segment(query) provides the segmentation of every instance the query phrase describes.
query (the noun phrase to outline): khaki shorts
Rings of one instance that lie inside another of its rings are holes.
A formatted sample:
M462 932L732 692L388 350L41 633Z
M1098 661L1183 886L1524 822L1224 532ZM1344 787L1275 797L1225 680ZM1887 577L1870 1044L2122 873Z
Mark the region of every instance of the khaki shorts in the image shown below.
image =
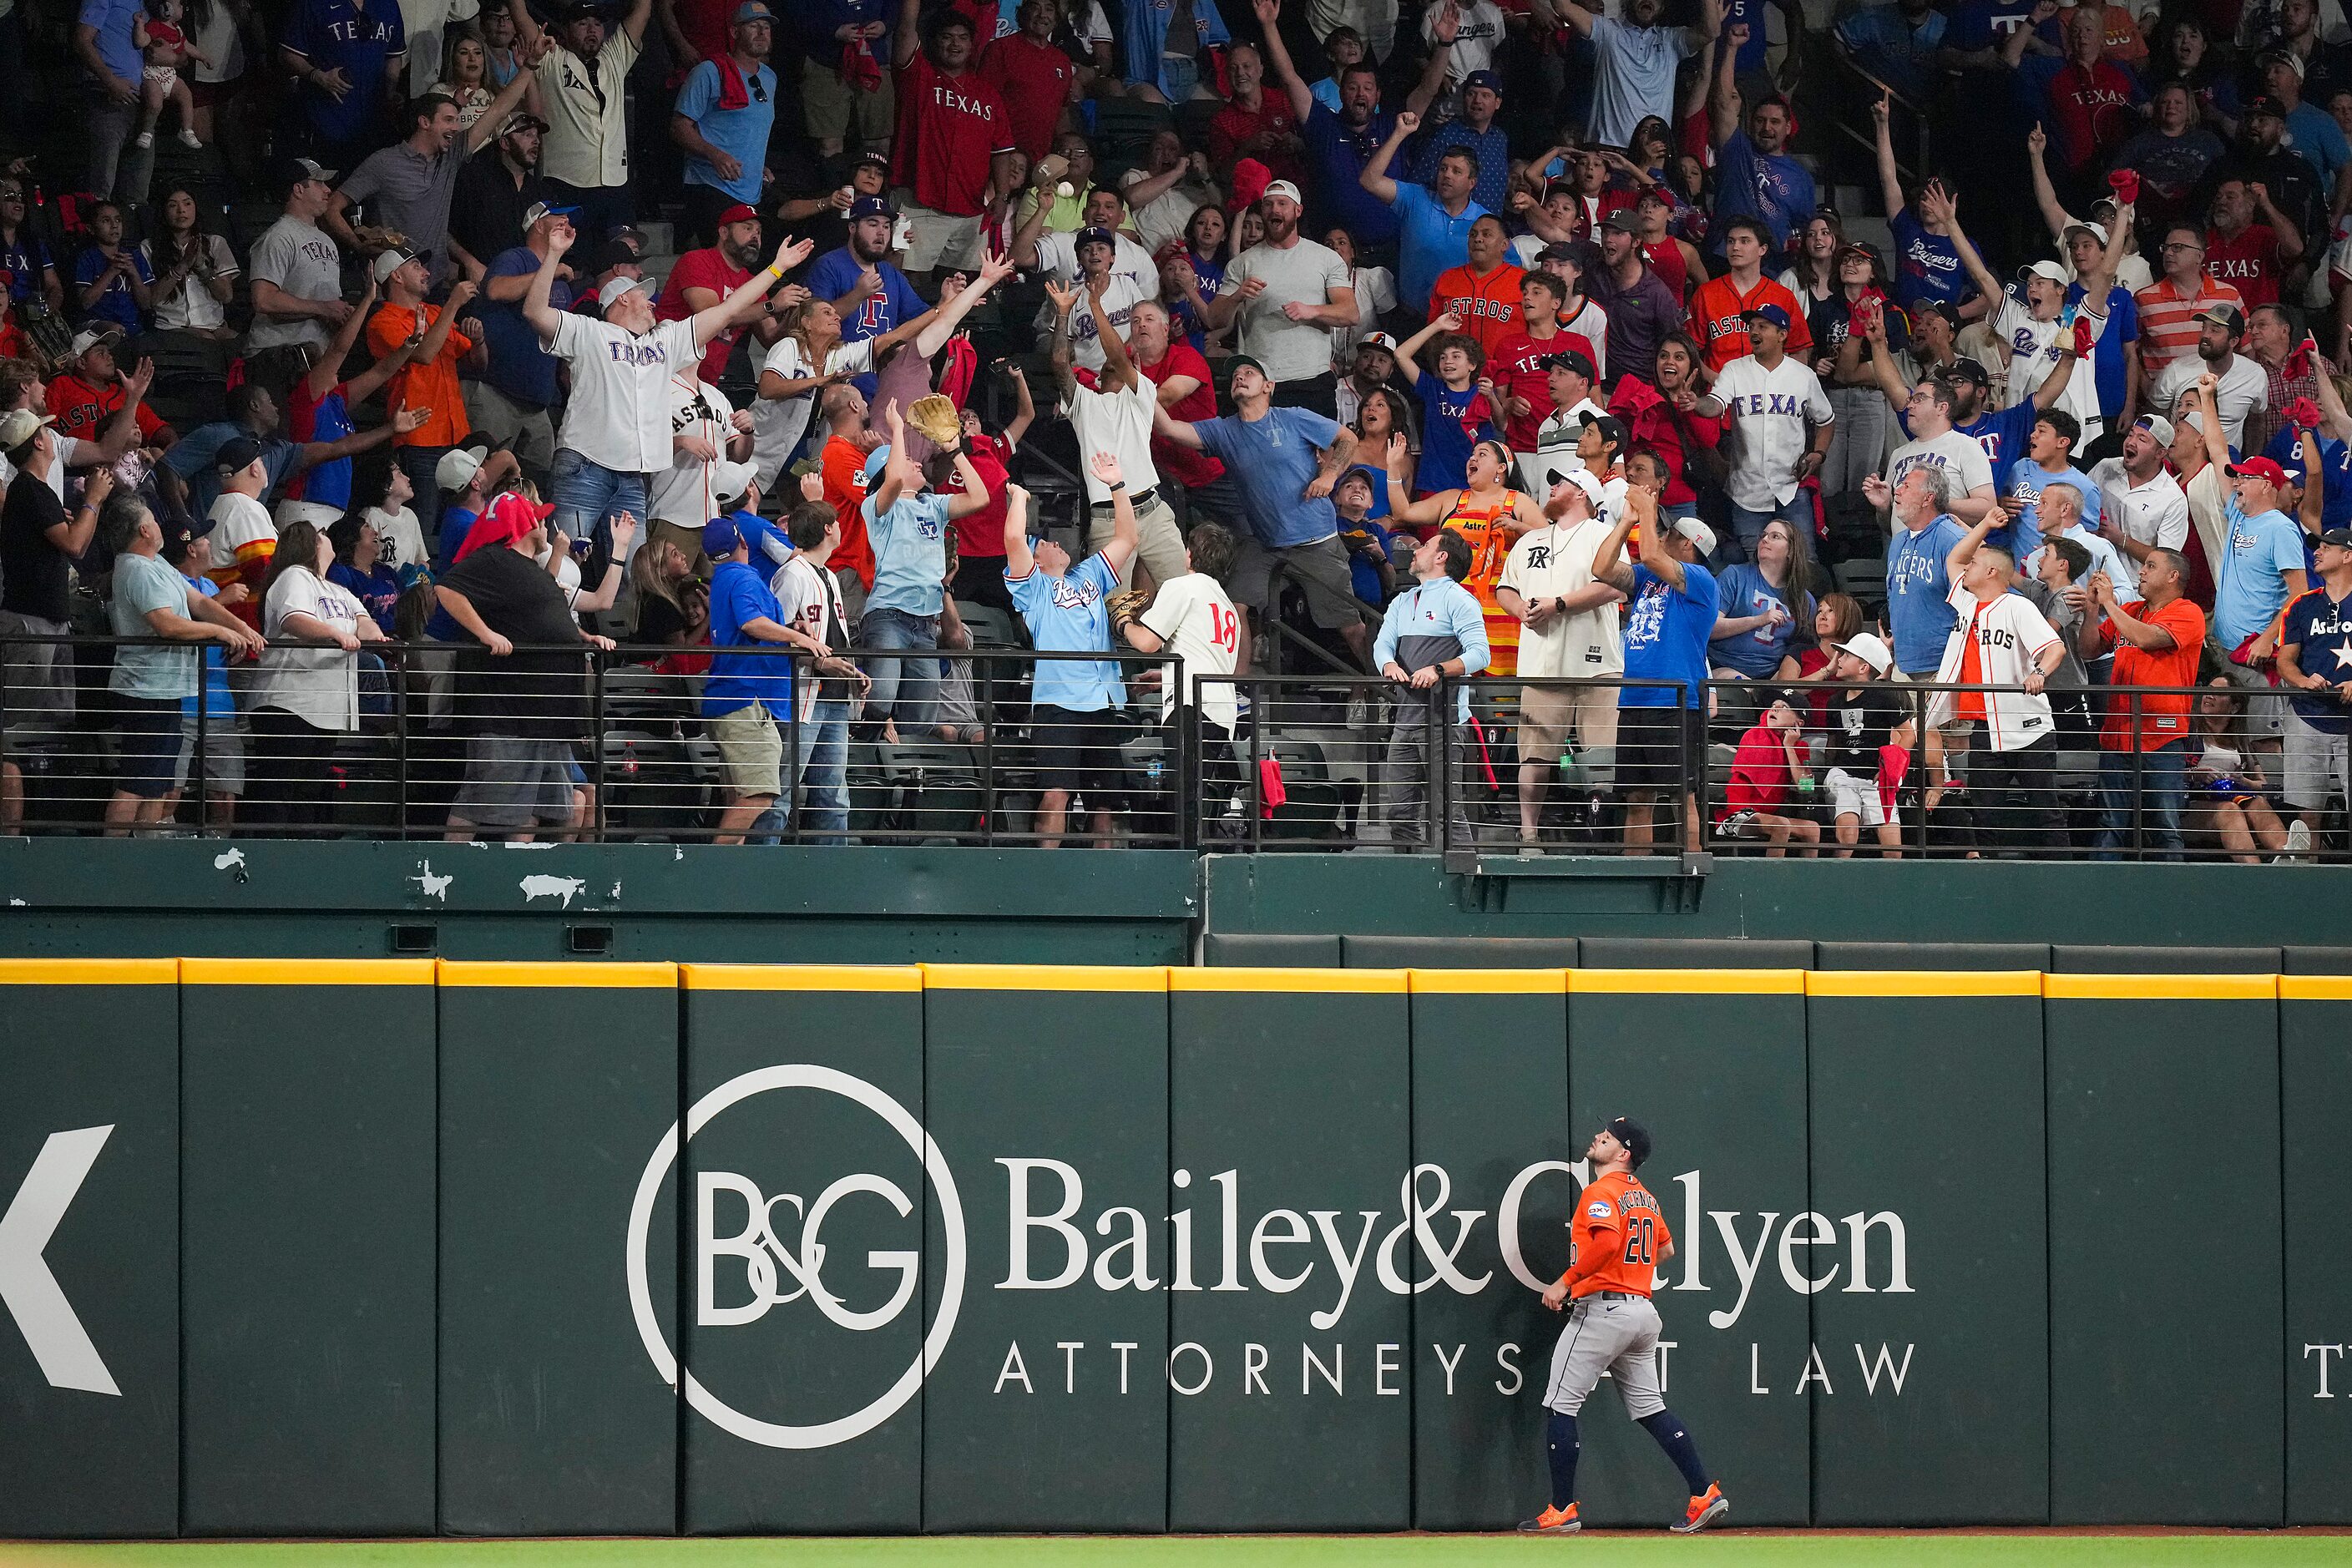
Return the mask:
M556 437L550 411L544 407L535 408L513 399L486 382L468 378L461 383L461 394L472 430L488 436L495 443L509 446L525 468L541 475L552 465Z
M1332 631L1361 624L1368 618L1368 611L1354 593L1349 558L1337 535L1310 543L1270 549L1251 536L1241 539L1227 588L1234 601L1264 615L1274 609L1276 566L1280 563L1301 584L1310 615L1317 626Z
M911 225L911 238L899 264L907 272L927 272L943 268L970 268L978 267L982 259L980 216L961 216L937 212L913 203L910 193L900 190L896 198L898 208Z
M1557 763L1573 737L1576 748L1585 752L1615 749L1617 731L1618 691L1616 688L1578 683L1573 686L1523 687L1517 742L1521 762Z
M1120 588L1132 587L1138 561L1150 572L1155 584L1165 584L1188 571L1185 545L1171 508L1162 495L1155 492L1149 501L1135 508L1139 534L1139 548L1119 571ZM1112 507L1098 505L1089 508L1087 546L1090 552L1099 552L1116 534L1115 514Z
M854 121L859 141L877 145L887 143L894 132L895 92L891 72L884 70L879 86L871 91L857 91L844 82L835 68L813 58L804 62L800 81L807 133L814 139L827 141L845 137Z
M762 703L754 702L709 721L712 739L719 750L728 786L739 798L772 797L781 794L782 737L775 721Z

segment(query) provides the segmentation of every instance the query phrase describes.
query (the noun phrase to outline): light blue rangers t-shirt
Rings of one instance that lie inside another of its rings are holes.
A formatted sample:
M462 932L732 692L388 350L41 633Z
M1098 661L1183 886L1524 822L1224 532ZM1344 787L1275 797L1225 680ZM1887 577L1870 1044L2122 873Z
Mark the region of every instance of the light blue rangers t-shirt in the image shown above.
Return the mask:
M944 533L949 521L947 498L930 490L913 495L902 495L887 510L877 515L876 496L870 495L861 503L876 560L874 586L866 602L866 609L887 608L922 617L940 614L945 561Z
M2233 649L2265 627L2285 604L2289 595L2281 574L2306 569L2300 528L2286 514L2273 509L2249 517L2233 495L2226 509L2227 535L2218 569L2212 630L2224 649Z
M1040 652L1103 652L1112 647L1107 597L1118 589L1118 576L1101 553L1095 553L1060 576L1051 576L1034 566L1022 577L1005 574L1009 591L1030 631L1034 647ZM1126 693L1116 660L1038 660L1033 679L1033 702L1073 711L1097 711L1125 706Z
M1340 426L1332 419L1303 408L1272 406L1260 420L1249 421L1236 415L1192 425L1209 454L1222 461L1242 492L1248 521L1261 541L1271 549L1297 546L1337 536L1337 513L1328 498L1307 500L1303 493L1320 468L1319 451L1335 444Z
M1885 584L1895 666L1906 674L1937 673L1957 616L1948 601L1948 555L1969 531L1949 514L1943 514L1918 532L1898 525L1888 548Z

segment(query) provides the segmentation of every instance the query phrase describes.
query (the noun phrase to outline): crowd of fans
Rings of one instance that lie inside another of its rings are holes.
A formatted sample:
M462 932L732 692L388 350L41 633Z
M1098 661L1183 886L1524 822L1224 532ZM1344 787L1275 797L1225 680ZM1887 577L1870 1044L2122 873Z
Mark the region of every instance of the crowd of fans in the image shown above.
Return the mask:
M20 153L0 179L2 828L26 818L26 771L103 715L117 832L175 815L199 750L215 821L317 823L333 738L360 729L390 639L466 751L449 834L564 835L583 822L593 721L583 645L691 679L725 788L719 841L845 830L847 754L861 742L979 738L955 659L986 614L1045 654L1024 695L1042 839L1117 834L1106 754L1192 703L1207 749L1230 759L1252 673L1286 640L1389 685L1382 795L1394 841L1426 834L1430 782L1478 721L1464 677L1528 678L1512 710L1519 839L1538 847L1563 757L1611 755L1625 842L1753 837L1778 852L1896 852L1903 817L1965 789L2016 852L2056 847L2053 773L2068 740L2105 754L2101 847L2304 855L2347 781L2352 419L2336 371L2352 332L2352 57L2312 0L2199 0L2165 12L2043 0L1897 1L1809 16L1790 0L635 0L548 8L526 0L80 0L67 62L20 9L0 22L0 132ZM1129 691L1125 653L1176 655L1183 677ZM1711 741L1735 748L1729 789L1699 820ZM72 633L113 631L99 693ZM1887 225L1822 199L1847 172ZM42 144L44 100L72 129L61 158Z

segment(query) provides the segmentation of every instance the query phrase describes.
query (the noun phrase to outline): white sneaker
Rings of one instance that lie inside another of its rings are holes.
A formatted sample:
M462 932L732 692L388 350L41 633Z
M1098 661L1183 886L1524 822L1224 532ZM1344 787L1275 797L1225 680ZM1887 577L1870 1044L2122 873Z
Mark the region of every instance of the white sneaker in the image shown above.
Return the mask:
M191 129L184 128L178 133L177 139L182 145L192 150L202 150L205 144Z
M2299 860L2310 854L2312 844L2312 834L2308 824L2297 818L2289 827L2286 839L2285 855L2291 860Z
M150 131L142 131L136 135L135 145L142 149L148 149L152 147L154 140L153 132Z

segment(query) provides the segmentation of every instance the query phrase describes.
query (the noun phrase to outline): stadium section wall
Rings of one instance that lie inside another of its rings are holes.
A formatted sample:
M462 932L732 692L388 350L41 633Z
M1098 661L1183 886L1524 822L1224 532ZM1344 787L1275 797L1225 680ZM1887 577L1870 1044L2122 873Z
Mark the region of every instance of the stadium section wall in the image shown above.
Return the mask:
M2352 977L1929 967L1605 967L1583 965L1533 968L884 967L207 959L0 963L0 1537L1504 1529L1541 1499L1540 1389L1559 1324L1535 1298L1563 1265L1585 1134L1619 1112L1650 1125L1658 1151L1644 1172L1678 1242L1659 1277L1666 1391L1748 1525L2311 1524L2352 1520L2351 1250ZM1603 1391L1587 1407L1583 1500L1596 1523L1655 1524L1679 1511L1674 1472ZM2199 1260L2219 1233L2231 1247L2226 1288Z

